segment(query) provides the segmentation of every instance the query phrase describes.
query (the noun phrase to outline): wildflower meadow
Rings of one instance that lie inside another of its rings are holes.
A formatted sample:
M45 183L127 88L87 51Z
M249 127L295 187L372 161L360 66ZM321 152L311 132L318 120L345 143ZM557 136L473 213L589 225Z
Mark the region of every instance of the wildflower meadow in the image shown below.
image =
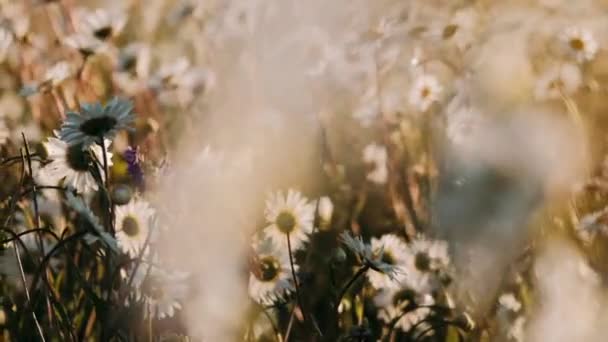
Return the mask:
M604 342L608 335L608 0L0 0L0 341L118 341L287 342L291 341L474 342Z

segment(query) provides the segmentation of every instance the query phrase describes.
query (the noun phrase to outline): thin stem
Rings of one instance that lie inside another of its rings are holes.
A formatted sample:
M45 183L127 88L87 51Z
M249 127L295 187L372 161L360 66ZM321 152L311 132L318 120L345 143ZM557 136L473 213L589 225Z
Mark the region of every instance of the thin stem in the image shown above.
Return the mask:
M337 296L336 306L336 310L338 310L340 304L342 299L351 286L353 285L355 281L369 269L369 265L364 265L358 270L345 286L341 291L338 297Z
M105 139L101 135L99 143L101 147L102 151L103 161L103 167L105 176L104 183L104 190L108 208L109 217L106 221L106 225L107 225L106 229L112 234L114 234L114 227L113 208L109 191L109 168L106 148L105 143Z
M9 157L1 159L0 162L0 166L4 166L6 164L10 165L11 164L15 162L19 162L23 159L22 158L21 156L12 156L14 157ZM40 158L40 155L36 153L30 153L30 157L33 159L36 158Z
M289 339L292 329L295 316L295 306L291 309L290 318L288 325L285 335L285 340L283 341L288 342L289 340Z
M19 249L16 243L13 243L13 247L15 251L15 255L17 259L17 263L19 266L19 273L21 276L21 282L23 283L23 287L28 304L31 306L32 302L25 278L25 273L23 270L23 265L21 262L21 257L19 254ZM44 335L41 327L33 307L32 308L32 317L36 326L37 331L41 341L45 342ZM11 197L10 213L6 219L5 226L7 226L11 221L13 217L15 206L17 202L16 195L12 199ZM19 183L19 188L22 188L25 177L25 163L23 163L24 156L23 153L23 149L20 152L22 162L21 167L21 175Z
M153 341L153 336L152 319L152 310L150 306L148 306L148 341L151 342Z
M20 275L27 301L31 304L31 299L24 272L20 256L20 252L16 243L13 243L13 246L16 257L17 263L19 267ZM33 308L32 309L32 317L34 321L37 331L42 341L44 342L45 340L43 332Z
M265 316L271 325L275 333L276 338L278 342L282 342L282 338L279 330L277 326L274 321L270 315L266 310L266 309L262 307L262 312Z
M289 233L287 233L287 238L288 250L290 265L292 275L295 287L296 297L298 306L299 306L302 311L304 318L304 320L306 320L306 316L304 313L304 309L302 305L302 301L301 301L299 285L297 279L295 271L293 258Z

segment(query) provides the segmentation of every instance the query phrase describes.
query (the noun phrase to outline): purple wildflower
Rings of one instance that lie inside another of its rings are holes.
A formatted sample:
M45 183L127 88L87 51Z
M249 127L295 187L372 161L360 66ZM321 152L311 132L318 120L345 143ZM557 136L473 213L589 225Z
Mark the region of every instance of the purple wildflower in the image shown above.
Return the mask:
M139 147L134 148L128 147L124 154L124 158L128 165L128 172L135 184L138 189L143 192L145 187L144 174L141 165L141 160L139 151Z

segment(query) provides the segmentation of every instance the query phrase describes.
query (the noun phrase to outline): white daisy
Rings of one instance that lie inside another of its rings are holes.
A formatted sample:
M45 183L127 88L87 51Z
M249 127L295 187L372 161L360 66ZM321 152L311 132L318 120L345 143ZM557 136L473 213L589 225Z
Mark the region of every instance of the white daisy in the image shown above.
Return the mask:
M6 28L0 27L0 62L4 61L13 43L14 39L12 32Z
M118 35L124 27L127 21L127 16L121 11L110 11L101 8L90 11L84 9L80 11L81 25L81 32L88 34L100 40L106 40Z
M419 234L414 240L410 242L405 259L404 272L405 274L404 281L407 286L419 293L429 293L439 285L438 271L444 271L450 263L446 241L430 240Z
M104 47L103 42L96 38L92 36L85 34L78 33L65 37L62 42L67 46L79 51L82 55L86 57L97 53L101 51Z
M410 246L412 253L415 257L415 265L418 270L423 271L437 271L445 268L449 265L450 261L447 242L438 240L431 240L422 235L418 235L415 239L410 242Z
M524 330L526 322L526 318L523 316L519 316L513 323L509 329L507 334L509 338L516 342L521 342L525 341L525 332Z
M386 273L373 270L366 274L372 286L377 289L396 289L402 287L405 274L405 270L409 256L408 248L405 242L395 234L385 234L381 238L371 238L371 249L373 254L380 256L382 263L392 266L396 270L392 273Z
M575 231L580 240L588 245L593 240L598 233L608 234L608 207L597 211L584 215L579 221L575 228Z
M142 43L131 43L120 50L116 63L117 71L123 73L127 73L134 76L139 79L146 79L149 75L151 59L151 51L149 45Z
M425 307L435 304L433 297L429 295L425 295L419 298L413 306L410 300L406 300L400 301L395 298L398 292L392 292L390 295L390 302L386 305L382 305L378 312L378 318L387 324L394 324L394 327L398 328L405 332L409 332L413 327L420 332L424 331L430 326L425 323L420 323L428 317L431 312L431 308Z
M415 109L421 112L426 112L431 106L435 102L439 101L443 88L435 76L423 74L415 79L409 93L409 102Z
M135 199L125 205L116 207L116 237L118 244L122 251L132 257L138 257L141 249L145 243L149 233L153 233L154 228L152 220L155 214L155 210L145 201L140 199ZM151 235L151 240L155 237Z
M446 133L448 138L454 145L463 146L469 146L475 142L475 136L479 133L481 122L481 114L474 108L467 105L463 105L452 111L448 108Z
M194 100L196 94L212 89L215 85L215 74L209 70L192 66L189 60L185 57L180 57L176 61L161 66L155 75L150 78L149 85L152 89L160 92L159 97L161 101L166 104L172 104L175 102L182 105L190 103Z
M367 179L372 182L378 184L385 184L388 178L388 171L387 162L388 156L386 147L375 143L371 143L366 146L363 151L363 161L368 164L372 164L372 169L367 175Z
M72 66L69 62L64 61L60 61L51 67L46 71L42 80L39 84L33 84L25 85L21 92L22 95L27 96L32 95L40 91L45 92L50 91L52 87L55 87L63 83L67 79L74 75L74 70Z
M0 147L5 144L11 135L10 131L6 125L5 120L2 118L0 118Z
M301 193L292 189L289 189L286 196L280 191L272 194L266 199L265 218L271 224L263 230L267 237L277 246L287 250L287 236L289 236L292 250L297 250L303 247L305 242L309 239L308 235L312 233L313 229L315 211L315 207L314 203L309 202Z
M361 264L377 272L383 273L392 278L396 278L397 271L396 266L383 261L383 254L376 251L374 252L371 245L364 243L360 236L354 237L347 231L343 231L340 236L340 241L345 244L348 249L353 253Z
M559 66L556 66L550 69L540 76L537 82L535 92L535 97L540 100L549 99L555 99L560 98L561 94L570 95L576 92L582 84L583 78L579 67L571 63L566 63Z
M435 39L446 43L450 43L457 47L461 51L466 51L471 47L475 39L475 32L478 21L478 13L472 8L466 8L455 12L451 18L443 21L430 30L430 35Z
M79 193L85 193L98 190L98 186L91 172L91 168L96 164L95 159L99 161L103 159L103 153L100 146L93 145L83 151L82 145L78 144L70 146L65 142L55 137L51 137L43 144L51 162L42 168L39 172L44 172L44 177L37 176L51 181L56 184L63 180L64 185L72 187ZM105 143L108 162L108 166L112 166L112 153L108 150L112 141L106 140ZM102 167L98 165L99 172L103 175Z
M513 293L505 293L500 296L498 300L499 304L505 309L512 312L516 313L520 310L522 306L521 302L519 302Z
M370 87L366 91L361 98L360 102L354 110L352 115L363 127L367 127L371 125L374 120L378 118L380 113L379 108L378 97L376 93L375 87Z
M136 290L136 299L144 303L144 316L156 319L162 319L174 316L176 311L182 309L182 302L186 297L188 289L187 280L189 276L187 273L178 271L168 271L155 266L142 263L139 266L133 278L133 285Z
M324 196L319 199L318 206L318 213L322 224L328 226L331 221L333 213L334 207L334 206L331 200L328 196Z
M583 28L574 26L565 29L559 37L564 49L568 55L572 56L579 63L592 60L595 56L599 48L598 43L594 37L592 32Z
M294 291L294 287L290 264L288 256L283 250L278 250L275 248L266 248L262 249L254 247L257 251L252 264L252 268L249 279L249 295L255 301L263 305L270 305L286 296ZM298 266L294 264L294 270L297 272Z
M49 82L51 85L56 86L60 84L66 80L74 75L74 70L72 66L69 62L65 61L60 61L47 70L44 77L44 83Z

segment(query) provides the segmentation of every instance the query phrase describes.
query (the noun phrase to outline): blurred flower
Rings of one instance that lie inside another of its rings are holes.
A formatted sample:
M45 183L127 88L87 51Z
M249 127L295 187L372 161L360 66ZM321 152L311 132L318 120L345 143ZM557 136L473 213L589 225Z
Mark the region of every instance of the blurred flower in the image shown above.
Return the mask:
M315 207L314 203L309 202L301 193L290 188L285 196L281 191L275 193L271 193L266 201L265 218L270 225L264 229L264 234L277 246L287 251L287 239L289 237L292 250L297 250L303 248L313 230Z
M2 118L0 118L0 147L6 143L8 139L11 135L11 133L7 126L6 125L5 120Z
M562 95L570 95L577 91L582 84L582 75L578 66L570 63L565 63L563 64L552 68L545 72L538 80L536 85L535 94L536 98L540 100L549 99L558 99Z
M418 270L423 271L437 271L448 266L450 261L447 242L438 240L431 240L422 235L419 234L415 239L410 242L410 247L412 252L415 257L415 265Z
M522 305L516 298L513 293L505 293L500 296L498 300L499 304L505 309L512 312L517 313L521 309Z
M101 137L112 139L119 129L128 129L134 120L133 109L133 105L131 101L114 97L104 107L100 103L86 104L82 105L80 113L74 112L68 112L66 120L63 123L59 134L60 138L70 145L80 144L85 148L99 141Z
M74 71L72 66L69 62L65 61L60 61L47 70L45 74L43 83L49 82L52 86L56 86L60 84L66 80L74 75Z
M12 46L14 38L12 32L9 30L0 26L0 63L3 62L7 55L11 46Z
M479 133L481 121L481 113L476 109L468 105L463 105L453 110L448 105L447 116L447 122L446 133L449 140L454 144L460 146L467 146L467 147L476 141L475 136Z
M19 122L25 110L25 106L22 98L16 92L6 90L0 97L0 117L4 117L13 121L14 122Z
M524 316L520 316L514 321L508 331L508 337L514 341L517 342L524 342L525 340L524 329L526 323L526 319Z
M415 109L421 112L425 112L429 109L431 105L439 100L443 89L438 80L434 76L424 74L415 78L409 93L409 102Z
M331 200L328 196L324 196L319 199L318 206L318 213L321 220L324 225L328 225L331 221L333 213L334 207L334 206Z
M102 168L94 161L103 159L101 147L96 145L85 149L82 144L69 145L65 142L57 138L49 137L47 142L43 143L47 153L48 157L51 162L38 171L45 174L42 176L56 184L63 180L64 185L73 187L80 193L86 193L97 190L98 186L91 172L92 167L97 166L100 173L103 173ZM109 167L113 164L111 160L112 155L109 151L110 140L106 140L105 144Z
M461 51L465 51L469 49L475 40L475 33L478 22L478 13L474 9L469 7L457 11L448 19L444 20L430 29L430 34L432 38L446 43L450 43L457 47Z
M385 146L379 145L375 143L371 143L366 146L363 151L363 161L368 164L372 164L372 169L367 175L367 179L372 182L378 184L385 184L387 180L388 176L387 159L388 159L387 150Z
M391 324L405 332L409 332L414 326L417 332L425 331L429 328L429 324L420 322L426 319L432 311L427 306L434 305L435 301L431 295L425 295L418 298L412 298L405 300L399 300L398 296L399 292L390 292L389 297L391 300L386 303L375 302L380 306L378 312L378 318L387 324Z
M23 86L20 92L21 96L25 97L30 96L39 92L39 91L44 92L51 90L51 88L58 86L66 80L74 75L74 71L71 64L66 61L61 61L48 68L42 80L38 83L27 84Z
M153 89L161 93L159 95L161 101L168 104L172 104L176 102L181 105L186 105L192 102L197 94L210 90L215 86L215 75L212 71L202 68L192 66L189 60L185 57L181 57L174 62L167 64L161 66L157 72L150 79L149 86Z
M10 29L18 40L22 40L25 39L30 29L30 13L28 13L28 6L21 2L12 1L4 2L0 1L2 3L0 7L0 16L5 26Z
M151 234L155 235L153 221L155 215L155 211L146 201L139 199L135 199L124 205L116 207L116 238L119 246L123 252L134 258L138 256L145 244L147 239L152 240L154 236L147 237Z
M403 257L404 259L403 271L405 275L403 280L404 284L413 290L419 293L429 293L439 286L439 273L445 271L450 262L446 241L430 240L419 234L414 240L410 241L406 253Z
M353 112L352 116L364 127L368 127L372 124L374 120L378 118L380 114L380 109L378 97L376 93L375 87L369 87L367 91L363 95L359 101L359 103Z
M136 299L144 302L144 317L149 317L153 319L161 319L173 317L176 311L182 309L182 301L186 299L188 288L187 280L189 276L189 273L178 271L169 271L161 268L156 265L141 263L137 269L133 278L133 285L136 290Z
M273 243L267 240L259 244L254 243L255 256L251 266L251 270L249 280L249 294L253 300L263 305L270 305L288 295L294 291L294 287L290 264L287 253L282 249L277 249ZM294 270L297 271L299 265L294 265Z
M131 43L120 50L118 57L117 66L118 71L131 73L140 78L146 78L149 72L151 57L150 49L148 45L144 43Z
M376 271L368 272L367 276L372 286L377 289L396 289L401 287L407 266L408 252L408 248L404 241L396 235L392 234L386 234L378 238L371 238L371 253L380 259L383 264L390 265L395 271L390 273Z
M140 164L141 160L139 153L139 149L137 146L135 149L129 146L124 153L124 157L126 162L128 166L127 168L128 172L136 186L142 191L143 191L145 185L144 180L144 176L143 171Z
M124 27L127 21L127 17L125 13L116 10L110 11L99 8L92 11L81 9L79 13L82 27L80 32L89 34L100 40L106 40L118 35Z
M608 235L608 207L591 213L589 213L583 216L575 227L575 231L580 240L585 243L589 244L598 233Z
M591 31L578 27L572 26L574 27L569 27L564 30L559 37L564 47L565 51L577 61L580 63L592 60L595 56L599 48L599 46Z
M382 247L381 250L373 249L371 245L364 243L360 236L354 237L347 231L343 231L340 236L340 241L345 244L348 249L354 254L362 265L368 267L373 270L384 274L391 278L396 278L396 266L384 261L384 251Z
M67 46L79 51L84 57L87 57L95 54L102 50L104 46L103 42L92 36L84 34L80 34L76 33L64 38L63 43Z

